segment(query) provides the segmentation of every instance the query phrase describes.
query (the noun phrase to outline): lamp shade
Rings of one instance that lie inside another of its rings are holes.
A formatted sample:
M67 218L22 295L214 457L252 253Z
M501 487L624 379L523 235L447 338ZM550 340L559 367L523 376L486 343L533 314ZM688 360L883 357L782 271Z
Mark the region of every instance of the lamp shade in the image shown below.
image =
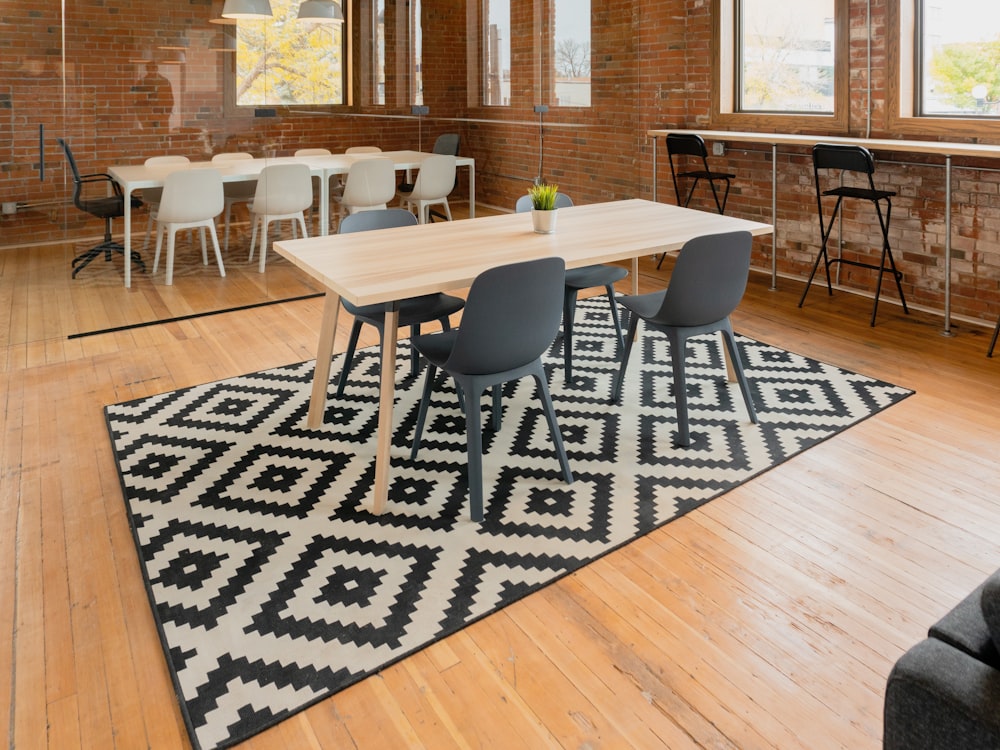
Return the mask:
M269 0L225 0L222 15L223 18L241 19L259 19L272 17L272 11L270 5Z
M297 19L317 23L341 23L344 19L341 8L337 3L332 0L303 0L299 8Z

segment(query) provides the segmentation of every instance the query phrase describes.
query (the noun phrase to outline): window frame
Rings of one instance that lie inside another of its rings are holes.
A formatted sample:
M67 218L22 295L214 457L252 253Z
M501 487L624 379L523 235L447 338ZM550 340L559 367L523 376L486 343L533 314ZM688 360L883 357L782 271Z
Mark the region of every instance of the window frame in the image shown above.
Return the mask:
M352 3L342 1L341 6L345 16L342 26L342 51L344 63L342 67L342 78L343 102L323 104L280 104L242 105L237 103L237 67L235 54L226 55L223 66L223 109L225 117L253 117L258 109L271 109L282 112L294 111L318 111L325 112L350 108L353 103L353 77L355 66L352 27ZM235 50L237 43L238 24L226 24L223 33L227 35L227 43Z
M793 132L801 130L823 130L834 133L846 133L849 125L850 20L848 0L835 0L834 31L834 112L821 114L766 112L743 112L738 110L738 78L736 71L740 52L737 25L739 0L712 0L713 35L712 44L712 98L710 114L711 125L722 129L749 130L772 130L776 132Z
M968 117L941 115L921 115L917 108L917 99L920 82L920 46L918 37L917 4L925 0L897 0L888 4L887 22L886 27L889 32L888 55L887 116L889 129L893 132L907 134L1000 138L1000 118Z

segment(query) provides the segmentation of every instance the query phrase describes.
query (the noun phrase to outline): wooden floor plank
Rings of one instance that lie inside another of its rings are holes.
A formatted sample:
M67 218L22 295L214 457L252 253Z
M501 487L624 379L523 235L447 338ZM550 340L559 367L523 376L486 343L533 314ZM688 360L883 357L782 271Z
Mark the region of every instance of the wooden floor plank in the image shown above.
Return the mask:
M733 326L742 334L915 390L909 399L502 612L314 706L242 745L255 750L414 747L873 748L880 744L882 691L891 664L926 628L999 564L1000 359L985 358L989 330L958 321L954 338L941 337L941 318L885 304L874 329L867 324L871 300L843 293L811 296L799 310L800 284L754 272ZM163 286L162 275L137 274L132 290L123 290L120 263L95 262L73 281L66 270L74 248L5 252L2 257L0 352L0 470L0 667L12 679L0 682L0 714L18 748L190 747L140 574L102 413L104 405L307 359L313 355L324 301L316 297L230 312L221 310L318 292L283 260L271 256L263 276L233 247L224 280L185 250L173 287ZM640 291L666 284L671 263L640 259ZM70 335L195 313L212 313L194 319L69 339ZM351 319L339 319L336 351L346 344ZM365 329L362 346L378 341L374 331Z

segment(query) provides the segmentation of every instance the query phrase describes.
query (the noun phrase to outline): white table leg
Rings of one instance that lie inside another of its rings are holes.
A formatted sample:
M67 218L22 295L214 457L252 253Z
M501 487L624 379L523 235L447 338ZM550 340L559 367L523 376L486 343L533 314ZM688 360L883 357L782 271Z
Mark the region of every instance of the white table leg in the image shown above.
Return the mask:
M372 512L379 516L384 510L387 502L390 477L390 452L392 436L394 395L399 309L398 302L387 303L383 328L384 332L381 370L379 419L376 452L374 494Z
M474 164L470 164L468 168L469 172L469 218L475 218L475 169Z
M130 288L131 283L131 191L127 186L123 188L124 199L123 208L124 230L123 244L124 248L124 284L125 288Z
M340 296L334 292L328 290L325 297L324 310L321 325L309 409L307 419L307 428L316 429L322 425L326 404L326 397L340 305Z

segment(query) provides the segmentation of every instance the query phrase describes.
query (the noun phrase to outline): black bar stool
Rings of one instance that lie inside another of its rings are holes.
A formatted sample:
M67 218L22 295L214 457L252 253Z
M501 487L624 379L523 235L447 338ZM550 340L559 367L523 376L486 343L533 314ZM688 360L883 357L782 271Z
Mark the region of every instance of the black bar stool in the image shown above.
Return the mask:
M993 332L990 345L986 356L992 358L994 349L999 335L1000 335L1000 319L999 317Z
M902 273L897 270L890 247L888 234L891 215L891 196L897 195L895 191L876 189L873 179L874 159L870 151L864 147L850 145L816 144L812 149L819 221L821 233L821 247L799 303L801 308L820 263L824 263L828 292L832 296L830 266L836 263L877 270L878 277L870 323L874 327L884 274L888 271L894 280L904 312L909 314L901 284ZM882 248L879 264L842 258L830 258L827 247L833 225L845 198L870 201L875 207L882 234ZM842 184L844 175L865 174L868 183L867 187ZM824 197L837 197L828 222L824 220ZM824 190L821 186L821 170L826 180L838 179L840 186ZM883 215L882 202L887 206Z
M700 135L684 133L669 133L666 138L666 144L677 202L679 206L687 207L699 182L705 179L709 184L719 214L724 214L732 181L736 174L714 171L710 169L707 158L708 154L705 143ZM690 180L690 186L685 197L682 201L680 182ZM721 199L715 182L725 182L725 190ZM660 256L657 266L659 270L665 255ZM695 167L690 169L684 169L685 165Z

